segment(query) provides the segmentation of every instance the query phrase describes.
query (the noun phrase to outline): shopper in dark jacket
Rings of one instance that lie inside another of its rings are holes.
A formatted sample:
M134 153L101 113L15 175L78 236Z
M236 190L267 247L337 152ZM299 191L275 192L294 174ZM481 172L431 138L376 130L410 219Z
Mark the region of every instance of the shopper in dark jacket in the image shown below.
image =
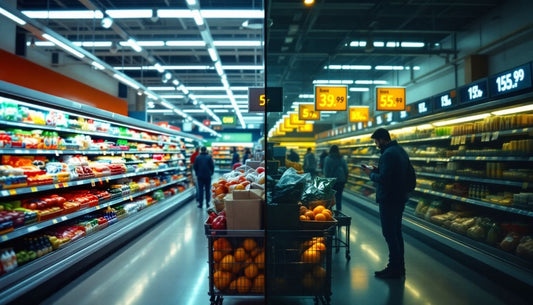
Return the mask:
M313 179L316 175L316 161L314 153L313 153L311 148L308 148L307 151L306 155L304 156L303 171L310 174Z
M232 151L232 167L235 164L240 162L240 157L235 146L234 148L233 146Z
M287 159L293 162L299 163L298 162L300 161L300 157L299 156L294 149L291 149L287 157Z
M319 157L319 167L323 174L324 170L324 165L325 159L328 155L327 151L325 150L324 150Z
M207 152L206 147L202 147L201 152L196 158L194 164L194 170L196 174L198 183L197 195L198 207L201 208L203 204L204 195L206 200L206 207L208 207L210 202L210 198L211 177L214 172L214 162L211 156Z
M242 164L244 165L246 164L246 160L251 159L252 155L251 154L251 150L248 148L246 148L244 153L243 156L242 161L243 159Z
M404 249L404 244L401 225L403 211L408 198L407 175L410 164L409 157L403 148L395 141L391 141L389 132L386 129L380 128L373 133L371 137L382 152L377 169L362 168L376 184L376 201L379 205L382 233L388 246L389 252L389 261L387 267L380 271L375 272L375 277L386 278L400 278L405 276Z
M337 145L333 145L330 149L328 156L324 159L324 173L325 177L330 178L336 178L336 181L334 185L335 195L335 204L336 210L340 211L342 208L342 196L344 187L347 180L348 174L348 169L346 160L340 155L339 149Z

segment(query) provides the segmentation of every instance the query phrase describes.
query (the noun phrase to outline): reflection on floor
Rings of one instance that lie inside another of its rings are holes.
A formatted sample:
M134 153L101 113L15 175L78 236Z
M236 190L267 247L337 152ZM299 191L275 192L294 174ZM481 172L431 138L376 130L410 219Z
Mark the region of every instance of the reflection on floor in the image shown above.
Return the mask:
M208 287L207 241L204 233L203 222L207 216L205 210L197 207L192 201L123 249L111 256L45 301L42 304L72 305L113 304L119 305L174 304L186 305L209 304ZM346 261L343 248L337 253L333 252L332 275L332 304L341 305L361 304L366 305L407 305L518 304L525 304L492 282L417 240L406 236L406 260L407 276L405 280L382 280L374 278L373 272L384 267L387 259L386 246L375 218L346 204L343 212L352 217L351 234L351 261ZM263 299L225 297L223 303L228 305L263 304ZM313 298L303 298L272 299L268 304L313 304Z

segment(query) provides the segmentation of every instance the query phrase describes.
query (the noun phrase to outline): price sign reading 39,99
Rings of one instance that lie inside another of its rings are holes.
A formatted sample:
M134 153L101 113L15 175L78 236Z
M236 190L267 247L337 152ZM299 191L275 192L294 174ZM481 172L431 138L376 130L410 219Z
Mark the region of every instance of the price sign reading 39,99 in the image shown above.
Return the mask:
M347 111L347 86L315 86L315 109L319 111Z
M397 87L380 87L376 88L377 92L376 99L377 103L376 110L381 111L400 111L405 110L406 103L405 102L405 88Z

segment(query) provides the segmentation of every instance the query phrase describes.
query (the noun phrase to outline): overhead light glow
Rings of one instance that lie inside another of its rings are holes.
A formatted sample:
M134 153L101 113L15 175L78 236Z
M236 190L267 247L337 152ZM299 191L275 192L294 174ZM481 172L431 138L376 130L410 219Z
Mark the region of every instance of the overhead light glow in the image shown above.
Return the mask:
M187 0L187 4L190 5L196 5L196 0Z
M89 47L111 47L112 43L111 41L88 41L80 42L82 41L71 42L76 46Z
M314 94L299 94L299 96L297 97L302 98L314 98Z
M165 45L166 44L168 46L184 46L191 47L196 46L201 47L205 47L205 42L203 41L197 40L199 41L181 41L177 40L179 41L166 41Z
M175 107L171 104L165 101L162 101L161 104L162 105L167 108L172 109Z
M432 125L439 127L453 124L462 123L472 121L480 120L490 116L490 113L485 113L477 115L476 115L459 118L450 120L443 121L432 123Z
M369 65L328 65L330 66L325 66L324 69L335 70L371 70L373 66Z
M491 112L492 114L497 115L505 115L518 113L522 112L531 111L533 110L533 104L528 105L522 106L496 111Z
M197 25L198 26L203 26L204 24L204 22L199 10L195 9L196 10L192 10L192 14L195 22Z
M112 26L113 22L113 19L108 16L105 16L101 21L101 26L106 29L108 29Z
M133 38L129 38L127 42L127 45L131 47L134 51L139 52L143 51L142 50L142 49Z
M132 81L118 74L115 74L112 76L125 84L130 86L131 87L135 89L139 89L141 87Z
M105 16L101 11L97 10L55 10L45 11L47 10L41 11L28 11L26 10L21 12L30 18L35 19L101 19Z
M239 41L215 41L213 42L214 46L221 47L242 47L247 46L254 47L258 47L262 46L262 42L258 40L256 41L250 41L243 40Z
M11 13L6 10L2 8L0 8L0 14L1 14L15 22L20 25L23 26L26 24L26 21L25 21Z
M155 63L157 64L154 64L154 68L158 70L157 71L160 73L162 73L166 70L158 63Z
M171 82L176 86L180 85L179 84L179 81L176 79L175 79Z
M224 65L223 68L227 70L264 70L264 66L262 65Z
M212 61L215 62L217 62L218 58L216 50L213 48L209 48L207 49Z
M357 80L356 79L355 84L361 84L365 85L374 84L387 84L387 81L383 80Z
M240 18L247 19L252 18L263 19L265 15L265 10L220 10L214 9L212 10L202 10L202 14L203 18L230 18L235 19Z
M402 66L383 65L378 65L380 66L375 66L375 70L404 70L404 67Z
M46 39L70 53L81 59L85 57L85 55L71 47L62 42L48 34L44 34L41 36Z
M386 47L391 48L399 47L400 45L400 43L398 42L393 42L391 41L386 43Z
M116 9L111 10L106 10L106 14L115 19L141 18L151 18L153 14L152 9Z
M165 46L165 42L163 41L139 41L136 43L140 46L158 47L162 47Z
M353 92L368 92L369 90L369 88L353 87L348 89L350 90L348 91Z
M401 47L417 48L421 48L425 46L425 43L421 42L401 42Z
M105 70L105 67L101 64L95 61L94 61L90 64L94 67L99 70Z

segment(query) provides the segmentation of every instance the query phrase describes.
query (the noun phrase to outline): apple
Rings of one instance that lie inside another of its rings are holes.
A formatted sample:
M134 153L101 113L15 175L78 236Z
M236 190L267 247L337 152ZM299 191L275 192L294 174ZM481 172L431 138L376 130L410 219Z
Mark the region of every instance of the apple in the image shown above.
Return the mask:
M260 174L264 172L265 170L265 168L263 167L258 167L256 170L257 173Z

